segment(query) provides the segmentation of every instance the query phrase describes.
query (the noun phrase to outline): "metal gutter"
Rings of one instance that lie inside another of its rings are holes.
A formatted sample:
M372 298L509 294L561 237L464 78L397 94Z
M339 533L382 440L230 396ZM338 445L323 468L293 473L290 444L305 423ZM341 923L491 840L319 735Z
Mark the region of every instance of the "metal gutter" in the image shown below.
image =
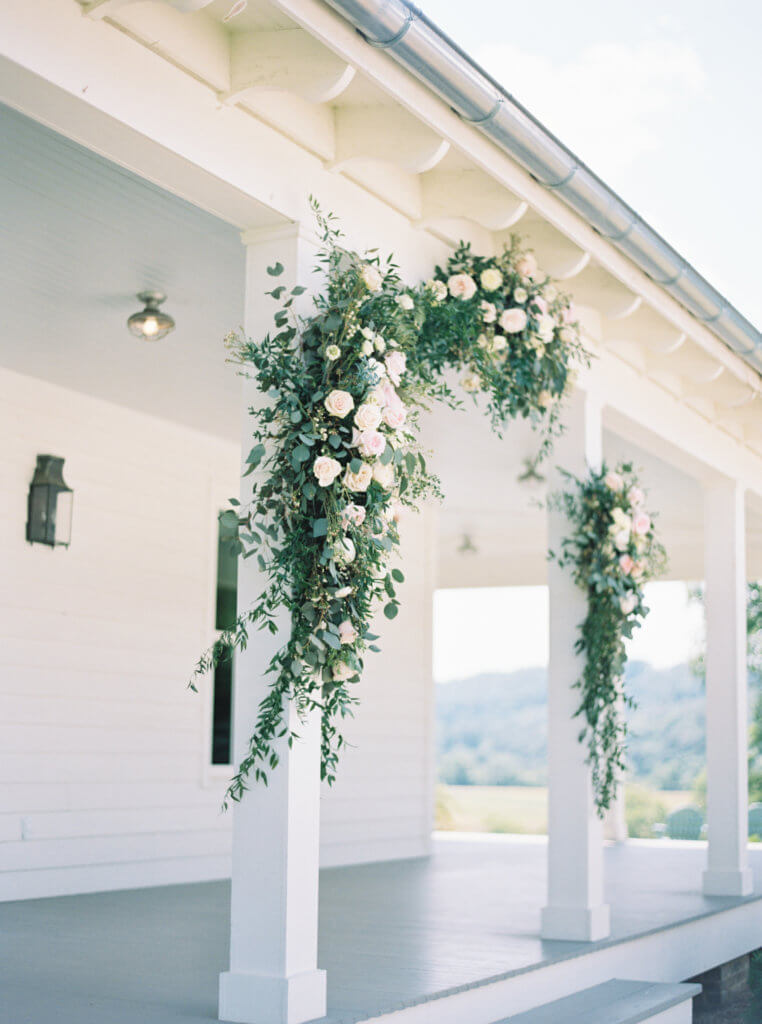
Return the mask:
M370 45L386 50L406 69L434 90L457 114L493 140L542 185L558 194L569 206L759 373L762 372L762 334L630 207L538 121L419 9L403 0L325 0L354 26Z

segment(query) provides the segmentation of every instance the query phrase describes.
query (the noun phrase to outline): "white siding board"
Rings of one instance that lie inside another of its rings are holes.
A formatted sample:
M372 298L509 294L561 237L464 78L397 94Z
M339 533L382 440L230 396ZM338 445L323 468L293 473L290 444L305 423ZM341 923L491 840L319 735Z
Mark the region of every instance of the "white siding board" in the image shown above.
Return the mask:
M226 772L204 766L209 748L209 692L189 693L186 682L202 647L211 640L216 550L214 510L238 489L239 453L236 445L48 383L0 370L0 565L0 847L0 900L221 878L230 872L230 817L220 813ZM335 787L322 792L322 862L329 865L422 855L428 851L429 788L426 733L430 717L430 651L415 640L428 630L431 597L424 573L426 521L413 517L402 525L406 534L404 615L392 625L383 619L384 654L369 659L356 718L347 723L348 748ZM26 496L37 453L63 454L66 479L75 490L72 547L55 552L25 543Z

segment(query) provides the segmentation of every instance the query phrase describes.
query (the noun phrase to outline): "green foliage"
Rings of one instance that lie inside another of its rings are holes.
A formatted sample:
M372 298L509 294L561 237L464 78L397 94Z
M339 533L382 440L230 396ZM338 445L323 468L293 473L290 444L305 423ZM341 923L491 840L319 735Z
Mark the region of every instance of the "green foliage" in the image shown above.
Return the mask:
M588 364L589 358L579 340L579 326L574 320L570 302L539 270L532 254L522 248L519 238L515 236L500 255L487 258L474 255L468 244L460 244L444 268L437 267L434 278L419 289L420 337L415 352L416 372L424 378L434 377L450 367L465 374L461 382L465 391L485 395L493 428L499 434L513 418L524 418L545 431L542 455L549 451L553 434L558 432L561 398L575 383L577 368Z
M283 711L292 700L301 719L314 709L322 712L322 777L332 783L343 742L341 723L357 703L351 687L361 675L365 651L377 648L368 627L376 605L383 599L388 618L397 614L396 587L405 577L388 563L399 542L397 520L405 507L414 508L427 496L439 494L438 482L428 471L416 440L419 410L426 401L446 394L441 385L428 385L406 371L406 361L417 337L413 323L397 300L401 289L396 267L371 254L361 256L342 247L333 220L316 210L324 244L319 258L327 282L308 316L295 315L293 301L304 289L279 286L267 293L281 305L274 317L277 330L256 342L231 334L226 341L231 357L254 382L263 399L251 411L254 444L247 461L252 482L250 502L223 514L238 527L244 558L255 556L268 581L259 598L198 662L194 679L247 645L251 627L279 634L281 613L290 614L290 635L266 668L272 684L261 704L250 746L227 791L227 799L240 800L250 779L265 783L278 762L278 741L297 738ZM284 270L278 263L267 271L277 278Z
M566 474L571 488L550 501L563 510L572 525L572 532L563 540L561 551L554 555L561 566L570 566L576 584L586 592L588 610L576 644L576 650L585 657L583 673L576 685L581 691L581 701L576 713L584 722L579 741L587 740L596 804L601 817L612 801L620 774L625 770L626 722L617 704L630 702L624 688L626 657L624 639L631 637L648 611L644 603L643 584L665 566L664 548L656 541L653 519L643 508L645 498L630 463L623 463L610 473L605 466L599 471L591 470L585 480Z
M306 289L278 284L265 294L280 304L273 316L275 331L256 341L232 333L226 340L231 359L254 381L262 400L251 409L253 443L243 477L252 477L250 501L224 512L225 525L238 530L237 545L243 558L255 557L268 582L259 598L199 661L192 681L246 646L251 627L279 634L282 613L290 617L290 635L267 666L271 689L262 701L248 750L228 788L226 799L241 800L250 779L264 784L277 765L279 744L297 738L284 712L291 703L302 721L311 711L322 711L322 777L332 783L344 741L340 725L357 701L351 688L362 674L365 652L378 650L368 626L381 601L386 619L396 618L400 605L396 589L405 576L388 565L400 541L396 522L404 508L415 509L425 497L439 495L439 483L429 471L417 441L419 412L435 400L459 404L441 376L451 366L470 369L468 390L486 390L493 424L498 430L517 414L538 422L556 423L559 399L570 384L569 360L585 358L567 303L537 271L534 259L514 242L500 257L483 261L462 245L439 278L416 290L404 288L391 258L383 262L375 251L359 254L343 247L333 216L311 201L323 243L318 259L326 282L308 315L297 315L295 301ZM479 280L461 280L468 297L452 283L469 269ZM266 270L275 280L285 272L278 262ZM503 320L506 311L523 323L519 329ZM484 315L487 300L494 314Z

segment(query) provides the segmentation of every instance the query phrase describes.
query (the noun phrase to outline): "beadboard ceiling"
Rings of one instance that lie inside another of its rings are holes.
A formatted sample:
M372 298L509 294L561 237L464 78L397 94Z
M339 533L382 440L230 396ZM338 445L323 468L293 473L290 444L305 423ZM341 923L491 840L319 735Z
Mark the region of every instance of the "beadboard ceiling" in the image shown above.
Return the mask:
M241 324L243 312L244 253L239 230L16 112L0 104L0 310L0 365L236 441L240 434L240 381L224 360L223 335ZM155 343L140 342L127 332L126 318L140 308L135 293L153 288L167 293L166 310L176 319L177 329L165 339Z

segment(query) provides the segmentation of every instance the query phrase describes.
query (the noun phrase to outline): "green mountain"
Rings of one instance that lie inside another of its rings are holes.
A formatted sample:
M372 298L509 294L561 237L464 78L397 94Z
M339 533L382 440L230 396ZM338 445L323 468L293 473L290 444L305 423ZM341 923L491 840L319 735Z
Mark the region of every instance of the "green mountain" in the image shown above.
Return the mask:
M505 674L485 674L437 685L438 774L441 782L465 785L541 785L546 783L547 697L546 671L538 667ZM642 662L632 662L627 667L626 688L638 706L628 711L630 773L633 778L658 789L690 789L705 763L705 720L703 683L686 664L662 670Z

